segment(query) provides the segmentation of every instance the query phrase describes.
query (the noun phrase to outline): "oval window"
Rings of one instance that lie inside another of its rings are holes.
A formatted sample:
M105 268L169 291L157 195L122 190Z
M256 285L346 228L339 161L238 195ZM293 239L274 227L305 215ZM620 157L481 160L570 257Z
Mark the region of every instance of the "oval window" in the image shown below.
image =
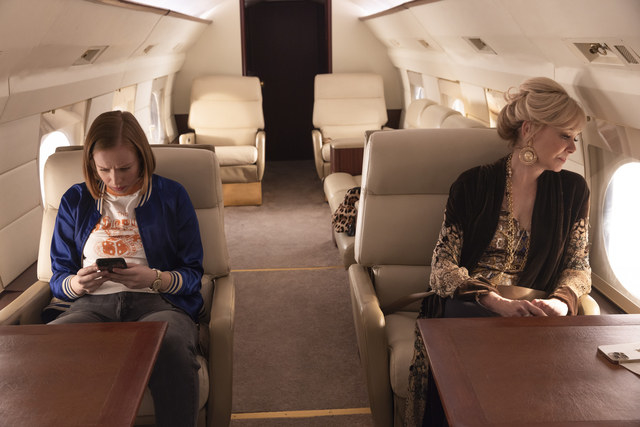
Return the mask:
M622 165L613 175L606 191L604 203L604 223L603 229L605 248L610 265L619 282L635 297L640 298L640 277L637 271L637 267L640 260L640 253L637 248L640 243L640 222L637 217L640 209L640 163L635 162Z

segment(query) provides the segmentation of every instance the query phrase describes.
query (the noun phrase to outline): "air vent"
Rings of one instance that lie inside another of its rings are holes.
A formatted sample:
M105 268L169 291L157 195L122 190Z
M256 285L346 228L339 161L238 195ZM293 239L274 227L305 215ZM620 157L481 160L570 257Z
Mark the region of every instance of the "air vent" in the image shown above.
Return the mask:
M582 60L586 63L601 66L607 66L619 68L628 68L636 70L640 70L640 56L628 41L616 38L611 38L591 39L582 38L578 39L563 39L568 47Z
M464 37L464 39L468 42L474 47L476 51L483 53L493 54L497 53L486 43L480 38L474 37Z
M625 45L613 45L616 49L625 60L630 64L639 64L638 60Z
M398 40L394 39L389 39L389 42L392 46L397 47L401 47L401 43Z
M93 64L102 53L106 50L108 46L99 46L95 47L91 47L86 50L72 65L82 65Z

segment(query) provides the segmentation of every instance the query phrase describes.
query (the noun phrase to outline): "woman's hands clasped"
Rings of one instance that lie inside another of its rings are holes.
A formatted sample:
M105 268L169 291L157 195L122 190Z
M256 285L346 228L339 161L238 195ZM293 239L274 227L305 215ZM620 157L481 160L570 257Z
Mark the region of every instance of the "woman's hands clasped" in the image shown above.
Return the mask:
M77 273L71 280L71 286L74 292L81 296L85 294L95 292L105 282L109 280L120 283L130 289L141 289L149 287L156 277L156 272L147 266L137 264L129 263L128 268L124 269L114 268L112 272L106 271L100 271L96 264L82 268Z
M479 296L479 302L488 309L504 317L548 316L565 316L568 312L568 308L566 304L560 300L556 299L537 299L532 301L520 300L512 300L503 297L494 292Z

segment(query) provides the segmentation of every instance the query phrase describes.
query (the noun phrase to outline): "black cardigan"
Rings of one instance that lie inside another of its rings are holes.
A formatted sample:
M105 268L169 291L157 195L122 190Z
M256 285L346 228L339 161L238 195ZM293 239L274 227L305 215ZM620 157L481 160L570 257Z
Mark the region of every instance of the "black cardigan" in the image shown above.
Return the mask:
M563 170L559 172L545 171L537 178L537 192L532 216L531 239L527 261L519 281L519 285L552 293L558 286L557 282L562 271L565 251L570 238L571 229L578 220L588 218L590 192L583 177L573 172ZM490 165L476 167L462 173L451 186L445 212L445 222L447 226L455 224L462 229L463 243L460 266L472 272L494 236L505 191L507 156ZM425 298L422 315L429 317L440 317L443 302L438 298Z

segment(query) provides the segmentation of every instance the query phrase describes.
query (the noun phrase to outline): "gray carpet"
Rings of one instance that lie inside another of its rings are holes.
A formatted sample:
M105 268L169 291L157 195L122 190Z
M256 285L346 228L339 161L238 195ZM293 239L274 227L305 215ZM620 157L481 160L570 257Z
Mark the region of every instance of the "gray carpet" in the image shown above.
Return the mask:
M358 408L368 407L366 386L359 361L349 293L347 273L341 264L338 252L331 240L330 212L312 161L267 163L263 186L263 206L225 207L225 226L236 289L236 318L234 360L233 413L245 413ZM231 426L372 426L371 415L338 415L332 416L246 420L232 420Z

